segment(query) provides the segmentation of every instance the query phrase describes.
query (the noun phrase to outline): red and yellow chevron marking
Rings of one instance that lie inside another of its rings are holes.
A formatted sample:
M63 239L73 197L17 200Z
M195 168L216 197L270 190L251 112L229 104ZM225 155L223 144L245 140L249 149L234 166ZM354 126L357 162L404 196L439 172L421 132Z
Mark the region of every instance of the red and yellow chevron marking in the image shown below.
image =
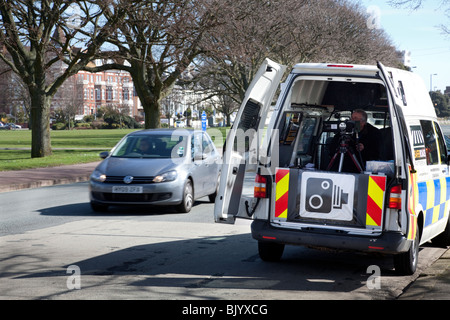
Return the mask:
M410 177L409 201L408 205L409 215L409 222L407 236L407 240L414 240L416 235L417 227L417 216L415 212L415 209L418 202L418 189L416 173L411 172L411 167L409 167L410 173Z
M289 169L277 169L275 178L276 186L275 217L280 218L287 218L288 201L289 179Z
M383 208L384 194L386 186L386 176L369 176L368 189L367 203L366 216L366 226L373 227L381 227L382 221L382 214Z

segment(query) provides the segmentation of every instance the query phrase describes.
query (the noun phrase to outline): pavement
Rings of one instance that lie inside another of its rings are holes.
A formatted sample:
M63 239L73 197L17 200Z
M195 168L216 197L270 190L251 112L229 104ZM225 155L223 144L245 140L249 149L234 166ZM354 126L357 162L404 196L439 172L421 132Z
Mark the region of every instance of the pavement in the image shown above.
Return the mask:
M0 171L0 192L6 192L24 189L42 187L62 184L66 184L87 181L95 168L100 162L92 162L94 163L89 163L42 168L29 169L14 171Z
M80 164L46 168L42 168L14 171L0 171L0 192L10 192L30 188L34 188L87 181L90 175L99 162ZM450 300L450 248L443 253L439 259L419 274L415 280L410 284L398 298L400 300Z

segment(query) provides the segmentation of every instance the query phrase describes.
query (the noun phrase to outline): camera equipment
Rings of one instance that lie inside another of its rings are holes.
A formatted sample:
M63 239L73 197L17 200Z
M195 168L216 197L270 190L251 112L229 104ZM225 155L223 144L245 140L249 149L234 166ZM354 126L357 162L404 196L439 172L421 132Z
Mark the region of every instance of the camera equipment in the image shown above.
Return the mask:
M340 157L339 162L338 172L342 172L342 169L344 161L344 156L348 155L359 172L362 173L363 171L362 167L357 158L355 154L354 147L358 138L358 134L360 130L360 125L359 121L345 120L347 121L330 121L324 122L324 132L333 132L339 135L339 145L326 170L330 170L333 166L339 154ZM354 135L356 139L353 139Z
M347 120L343 121L324 121L323 126L323 132L331 132L345 134L355 134L360 132L360 122L358 121Z

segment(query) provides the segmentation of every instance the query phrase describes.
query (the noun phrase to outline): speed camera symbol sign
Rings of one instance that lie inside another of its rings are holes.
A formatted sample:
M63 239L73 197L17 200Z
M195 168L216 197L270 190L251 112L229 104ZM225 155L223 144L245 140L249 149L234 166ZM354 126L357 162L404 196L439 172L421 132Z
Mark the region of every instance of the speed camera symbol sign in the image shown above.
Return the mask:
M320 177L315 173L304 173L302 177L302 186L300 212L300 216L305 217L320 218L351 221L353 217L353 207L354 177L350 175L324 174Z

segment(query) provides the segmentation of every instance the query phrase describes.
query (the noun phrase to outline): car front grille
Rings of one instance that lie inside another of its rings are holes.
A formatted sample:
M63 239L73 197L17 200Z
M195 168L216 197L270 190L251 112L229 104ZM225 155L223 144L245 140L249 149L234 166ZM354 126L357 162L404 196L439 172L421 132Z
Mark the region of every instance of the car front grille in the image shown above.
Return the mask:
M153 181L154 177L152 176L136 176L138 177L133 177L133 179L131 183L129 184L149 184L154 183ZM125 176L107 176L106 181L105 179L104 183L125 184L124 180Z
M94 198L101 201L122 202L126 203L129 202L137 202L148 203L156 201L168 200L172 197L172 193L155 193L133 194L119 194L111 193L93 192L92 194Z

